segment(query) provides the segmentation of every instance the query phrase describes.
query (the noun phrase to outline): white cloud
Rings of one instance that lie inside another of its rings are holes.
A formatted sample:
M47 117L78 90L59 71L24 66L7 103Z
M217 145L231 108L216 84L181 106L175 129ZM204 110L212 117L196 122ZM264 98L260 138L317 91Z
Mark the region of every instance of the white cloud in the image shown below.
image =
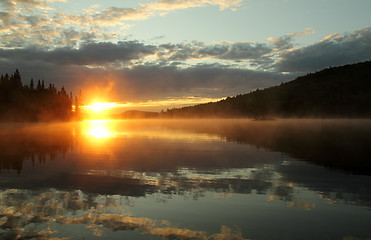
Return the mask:
M241 4L243 0L197 0L193 1L183 0L164 0L151 3L139 4L137 8L129 8L111 7L98 11L99 5L93 5L86 9L82 9L82 14L68 14L52 11L39 11L42 9L47 10L51 10L50 4L54 2L64 2L67 0L0 0L0 5L5 11L0 12L0 46L8 48L17 48L33 46L43 46L51 49L65 45L70 46L74 43L76 48L79 43L85 41L88 34L91 40L101 41L118 39L117 29L113 28L119 26L125 29L129 26L125 21L131 20L144 20L154 16L161 16L173 11L181 9L210 6L219 6L220 10L229 9L235 10ZM65 35L71 35L71 32L79 33L74 35L72 40Z
M11 10L13 10L20 6L25 7L35 8L40 9L52 9L48 6L50 3L57 2L66 2L66 0L0 0L0 6L1 6L6 9Z

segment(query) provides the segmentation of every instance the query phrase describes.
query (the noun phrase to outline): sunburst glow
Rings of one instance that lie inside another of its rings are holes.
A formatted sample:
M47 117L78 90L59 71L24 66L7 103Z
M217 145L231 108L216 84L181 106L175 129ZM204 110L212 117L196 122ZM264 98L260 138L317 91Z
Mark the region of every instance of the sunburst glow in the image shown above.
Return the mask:
M112 131L111 131L109 123L111 123L107 120L91 120L89 121L88 121L86 134L96 139L100 139L112 137L114 136L114 132Z
M95 102L89 105L84 106L84 109L97 113L107 110L109 110L116 107L116 103L112 102Z

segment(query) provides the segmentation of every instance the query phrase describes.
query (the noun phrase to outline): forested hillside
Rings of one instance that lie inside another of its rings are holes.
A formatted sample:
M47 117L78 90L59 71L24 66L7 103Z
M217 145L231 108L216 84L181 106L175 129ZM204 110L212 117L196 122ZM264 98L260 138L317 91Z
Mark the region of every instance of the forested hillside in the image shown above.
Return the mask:
M321 71L297 78L292 81L284 83L280 85L260 90L258 89L250 93L228 98L218 102L202 104L194 106L169 110L161 114L166 117L251 117L257 119L275 117L371 117L371 61L366 62L325 69Z

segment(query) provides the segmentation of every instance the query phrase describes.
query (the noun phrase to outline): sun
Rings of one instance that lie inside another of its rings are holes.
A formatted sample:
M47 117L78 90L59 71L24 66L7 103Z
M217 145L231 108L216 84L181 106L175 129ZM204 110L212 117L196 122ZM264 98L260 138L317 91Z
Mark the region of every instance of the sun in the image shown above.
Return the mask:
M118 104L114 102L109 102L97 101L99 102L94 102L88 105L81 106L80 108L82 112L82 113L86 119L109 119L111 114L113 113L116 108L117 111Z
M112 109L112 108L116 107L116 104L112 102L95 102L90 105L86 105L85 108L93 112L98 113L99 113L103 111Z

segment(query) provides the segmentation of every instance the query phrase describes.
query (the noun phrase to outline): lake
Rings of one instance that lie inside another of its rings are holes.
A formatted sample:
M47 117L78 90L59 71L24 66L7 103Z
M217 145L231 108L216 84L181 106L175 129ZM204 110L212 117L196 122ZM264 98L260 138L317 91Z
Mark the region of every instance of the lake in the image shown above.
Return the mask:
M0 239L227 239L371 239L371 120L285 120L257 121L240 119L226 120L97 120L69 123L0 123Z

